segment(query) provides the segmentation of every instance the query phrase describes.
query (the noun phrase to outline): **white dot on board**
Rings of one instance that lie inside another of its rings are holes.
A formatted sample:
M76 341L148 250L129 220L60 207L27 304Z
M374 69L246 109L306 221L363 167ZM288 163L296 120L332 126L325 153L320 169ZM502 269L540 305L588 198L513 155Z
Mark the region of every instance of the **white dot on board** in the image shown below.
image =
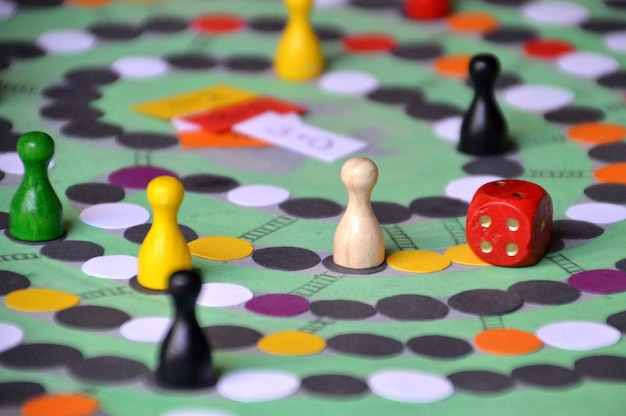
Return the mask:
M590 13L588 9L581 5L569 2L534 2L523 6L522 10L525 16L532 20L546 24L563 25L576 25L582 23L590 18Z
M80 30L58 30L54 31L46 32L39 36L36 41L37 45L51 54L68 54L75 53L87 50L93 47L96 43L96 37L88 31Z
M159 76L166 73L169 69L168 63L159 58L153 57L143 57L129 57L121 58L113 62L112 69L118 73L123 78L146 78Z
M434 124L434 130L437 136L442 138L447 141L455 144L459 142L460 138L460 132L463 119L461 116L459 116L446 118Z
M582 321L567 321L546 325L538 329L536 333L537 337L546 344L555 347L563 349L579 351L587 351L607 347L616 344L621 338L621 333L616 329L608 325L599 323Z
M571 219L585 221L597 224L608 224L626 220L626 207L608 203L592 202L574 205L566 211L566 215Z
M100 256L92 258L87 261L81 266L81 270L85 273L91 276L109 279L129 279L137 274L138 261L137 257L126 255L111 255L107 256Z
M448 196L462 200L470 203L474 195L479 188L486 183L503 179L500 177L488 175L474 175L476 176L471 176L454 180L449 183L446 187L445 192Z
M558 109L566 106L572 103L575 98L575 93L571 90L560 87L548 85L519 85L507 89L503 91L502 96L507 103L513 106L524 110L540 112L546 112Z
M574 52L563 55L557 59L557 65L563 70L573 75L589 79L597 78L615 71L619 69L619 62L613 57L597 53L587 52Z
M80 213L80 219L85 223L103 229L118 229L127 228L148 222L150 215L146 209L138 205L126 203L107 203L103 204L98 204L87 208Z
M248 185L238 187L228 192L227 197L230 202L243 206L254 207L269 206L279 204L287 200L290 195L289 191L279 187L268 185Z
M616 51L626 53L626 31L620 31L618 32L612 32L608 34L604 37L605 42L608 47Z
M379 84L378 80L372 75L365 72L346 70L328 72L319 78L318 85L321 89L339 94L354 95L363 95L368 93L375 89Z
M8 18L14 14L17 8L17 7L14 3L1 0L0 1L0 20Z
M23 331L18 327L13 325L0 322L0 352L8 350L18 345L22 342L23 338Z
M296 393L300 386L300 379L295 375L287 372L271 370L242 370L226 374L221 377L217 384L217 392L222 396L231 400L242 402L263 402L281 399Z
M0 169L6 173L16 175L24 175L24 166L17 152L8 152L0 154ZM52 169L55 165L54 161L50 161L48 166L48 170Z
M370 375L366 381L371 391L377 395L394 401L410 403L433 403L441 401L449 397L455 392L452 384L447 378L431 374L421 372L404 370L383 370Z
M119 330L121 335L125 338L136 342L153 343L161 342L167 334L172 323L172 319L164 317L141 317L139 318L134 318L124 323Z
M349 0L315 0L314 4L316 8L333 7L339 7L347 4Z
M244 303L253 298L253 292L245 286L230 283L212 282L203 284L201 291L198 297L197 303L204 306L213 307L225 307L238 305Z

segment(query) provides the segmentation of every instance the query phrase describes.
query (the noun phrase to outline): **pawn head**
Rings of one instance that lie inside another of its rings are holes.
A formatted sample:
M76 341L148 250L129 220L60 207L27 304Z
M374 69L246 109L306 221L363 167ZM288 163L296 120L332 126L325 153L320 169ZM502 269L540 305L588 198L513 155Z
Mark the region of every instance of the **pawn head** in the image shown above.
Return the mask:
M469 64L469 73L475 85L480 86L485 84L490 85L494 84L500 73L500 63L497 57L492 54L485 53L474 55Z
M17 145L17 151L20 158L25 164L32 163L43 163L47 164L52 158L55 147L53 139L48 134L36 131L26 133L19 138Z
M343 166L341 172L341 179L348 190L365 191L367 192L372 190L378 179L378 169L376 164L372 160L362 157L355 157L346 161Z
M169 176L160 176L155 178L148 184L147 191L147 198L151 206L166 209L176 209L182 202L184 195L184 188L181 182L176 178Z
M182 270L173 273L169 279L169 293L176 298L189 299L196 299L201 291L202 283L202 277L197 273L190 270Z

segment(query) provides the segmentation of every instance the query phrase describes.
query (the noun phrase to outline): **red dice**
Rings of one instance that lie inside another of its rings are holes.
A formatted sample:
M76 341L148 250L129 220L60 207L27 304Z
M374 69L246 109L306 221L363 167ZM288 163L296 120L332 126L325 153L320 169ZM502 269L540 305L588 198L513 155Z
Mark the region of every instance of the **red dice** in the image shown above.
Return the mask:
M553 207L551 198L541 186L527 181L517 180L499 180L482 185L474 195L469 207L466 225L466 235L469 246L475 254L488 263L499 266L516 267L532 265L539 261L547 250L551 237Z

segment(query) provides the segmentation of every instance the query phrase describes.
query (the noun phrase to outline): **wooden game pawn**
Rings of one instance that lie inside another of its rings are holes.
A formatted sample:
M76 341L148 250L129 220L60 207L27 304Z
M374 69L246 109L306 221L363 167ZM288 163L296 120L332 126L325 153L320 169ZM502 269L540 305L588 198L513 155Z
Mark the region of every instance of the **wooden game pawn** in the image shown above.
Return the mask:
M380 266L384 261L385 256L384 239L381 227L372 209L370 199L372 191L378 179L378 169L375 163L369 159L360 157L348 159L343 166L341 172L341 179L345 186L348 193L348 201L346 209L337 227L334 238L333 261L340 266L355 269L365 269Z
M309 16L314 0L285 0L285 4L288 10L289 18L285 29L279 42L275 56L274 67L277 75L282 79L292 81L305 81L318 77L324 70L324 56L319 40L312 27L309 20Z
M184 189L182 184L178 179L168 176L161 176L152 180L147 187L147 197L153 211L153 223L140 248L138 256L138 271L137 280L140 285L153 290L164 290L168 288L168 283L171 273L182 270L190 270L192 263L190 250L177 223L177 213L184 196Z
M54 154L54 141L47 133L35 131L27 133L20 137L17 146L17 152L24 165L24 174L21 183L11 201L9 221L9 234L16 239L32 242L47 241L61 237L63 233L62 205L49 180L48 173L48 165Z

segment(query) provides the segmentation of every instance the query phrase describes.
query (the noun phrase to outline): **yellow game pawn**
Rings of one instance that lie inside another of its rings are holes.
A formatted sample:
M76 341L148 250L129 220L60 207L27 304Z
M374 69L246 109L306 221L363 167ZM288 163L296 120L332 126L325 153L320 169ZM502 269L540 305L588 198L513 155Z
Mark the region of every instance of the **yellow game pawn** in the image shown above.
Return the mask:
M324 57L320 43L309 21L309 16L314 0L285 0L285 4L288 10L289 18L285 29L279 42L275 57L274 66L277 75L283 79L293 81L306 81L317 77L324 71Z
M355 269L365 269L379 266L385 261L385 252L384 239L381 227L371 207L371 193L378 179L378 168L372 160L361 157L355 157L346 161L341 170L341 179L345 186L348 193L348 201L346 209L337 227L334 238L333 261L340 266Z
M190 250L181 232L177 222L177 214L184 196L184 189L182 184L178 179L168 176L161 176L152 180L147 187L147 198L153 210L153 223L140 248L138 256L138 272L137 279L139 284L147 288L155 290L167 290L169 279L174 272L182 270L190 270L192 265Z

